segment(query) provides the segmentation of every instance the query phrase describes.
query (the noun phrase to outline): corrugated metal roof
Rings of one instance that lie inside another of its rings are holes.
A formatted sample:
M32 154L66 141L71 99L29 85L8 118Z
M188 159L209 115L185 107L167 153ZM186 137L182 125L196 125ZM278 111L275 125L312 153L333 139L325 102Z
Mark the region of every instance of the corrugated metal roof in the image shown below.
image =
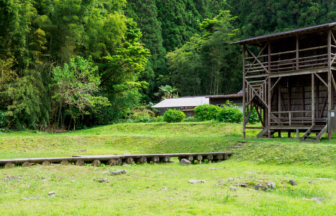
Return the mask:
M293 36L299 33L309 32L310 31L314 31L325 28L326 29L336 25L336 22L335 22L324 24L312 26L298 29L280 32L266 35L262 36L255 37L239 41L230 44L239 44L239 45L247 43L259 41L263 40L270 39L277 37L288 37Z
M243 97L243 94L230 94L228 95L217 95L209 96L206 98L230 98Z
M209 98L207 98L204 96L200 97L190 97L176 98L166 99L162 101L154 106L151 107L153 108L165 108L184 107L194 107L205 104L209 104Z

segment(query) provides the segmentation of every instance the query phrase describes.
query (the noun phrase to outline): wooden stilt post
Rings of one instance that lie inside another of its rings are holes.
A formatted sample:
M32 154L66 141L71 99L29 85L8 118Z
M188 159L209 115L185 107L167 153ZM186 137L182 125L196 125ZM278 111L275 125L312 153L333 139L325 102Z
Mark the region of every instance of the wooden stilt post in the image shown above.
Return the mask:
M315 93L314 95L315 91L315 84L314 79L315 75L313 74L311 74L311 103L312 109L311 107L312 113L312 125L315 125Z
M271 90L270 92L271 86L271 79L269 75L270 75L271 71L271 44L272 43L268 42L268 72L269 70L268 79L268 93L267 91L268 99L267 120L268 134L268 138L271 138L270 124L271 120ZM265 123L266 125L266 122Z
M245 57L246 49L245 51L245 46L243 46L243 138L247 137L246 136L246 132L245 134L246 130L245 115L245 100L246 94L245 77L245 66L246 62Z
M331 140L331 133L330 114L332 108L331 105L332 100L331 95L332 88L331 83L331 49L331 29L329 29L328 34L328 51L327 55L328 59L328 139Z
M296 129L296 139L299 139L299 129Z

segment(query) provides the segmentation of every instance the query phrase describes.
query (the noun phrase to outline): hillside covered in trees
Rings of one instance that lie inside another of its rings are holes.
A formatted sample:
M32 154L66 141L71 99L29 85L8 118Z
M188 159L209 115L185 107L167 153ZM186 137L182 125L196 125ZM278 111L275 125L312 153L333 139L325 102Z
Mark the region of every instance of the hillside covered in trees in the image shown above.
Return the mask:
M160 86L170 85L177 88L180 96L237 93L241 88L241 49L237 46L228 46L235 40L318 24L336 21L336 6L334 1L284 1L258 0L254 1L240 0L127 0L98 1L84 0L39 1L25 0L12 1L0 0L0 128L25 129L23 128L43 129L54 127L72 128L107 124L125 117L131 108L143 104L160 101L160 97L156 96Z

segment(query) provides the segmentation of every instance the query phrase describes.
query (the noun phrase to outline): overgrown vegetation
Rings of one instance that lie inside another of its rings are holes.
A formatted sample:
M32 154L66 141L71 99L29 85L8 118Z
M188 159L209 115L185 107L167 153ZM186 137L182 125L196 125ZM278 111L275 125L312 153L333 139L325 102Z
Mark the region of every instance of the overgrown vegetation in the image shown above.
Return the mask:
M221 122L234 123L238 123L242 122L243 118L243 114L242 113L237 106L234 105L229 102L231 101L227 101L226 104L223 105L223 109L221 109L218 113L216 117L217 121Z
M222 108L218 106L210 104L205 104L203 105L202 105L195 107L194 112L195 118L196 118L202 121L211 120L215 120L218 113Z
M185 113L180 110L172 109L167 110L164 114L164 121L169 123L176 122L180 122L186 117Z

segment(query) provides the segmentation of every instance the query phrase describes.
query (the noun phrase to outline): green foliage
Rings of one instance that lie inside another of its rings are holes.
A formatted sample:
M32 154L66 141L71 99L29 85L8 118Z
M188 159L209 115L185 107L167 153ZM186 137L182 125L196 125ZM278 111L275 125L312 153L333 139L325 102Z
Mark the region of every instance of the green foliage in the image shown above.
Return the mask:
M155 120L157 122L164 122L164 116L157 116Z
M185 113L180 110L172 109L167 110L164 114L164 121L169 123L176 122L180 122L186 117Z
M199 122L202 121L194 117L188 117L184 119L183 122Z
M6 116L5 115L6 111L2 110L0 110L0 128L6 127L7 123L6 120Z
M48 84L44 76L48 76L46 72L35 70L25 70L22 74L21 78L14 81L6 85L6 88L4 92L2 92L1 97L5 98L7 103L7 107L6 118L8 122L8 126L17 129L31 128L36 129L45 129L49 122L49 116L51 109L51 100L49 96Z
M167 75L167 69L165 61L166 50L163 46L162 31L161 24L158 19L158 9L156 5L156 0L129 0L127 5L126 14L129 17L133 18L135 22L137 22L139 28L145 33L141 40L150 51L151 55L148 60L147 64L144 71L139 75L139 80L145 81L149 84L148 88L142 91L146 100L148 101L153 99L153 94L155 90L158 86L157 78L163 75Z
M260 123L260 120L256 110L255 109L254 107L250 115L250 117L248 121L248 123L253 124ZM246 118L247 117L249 112L250 112L251 107L250 109L249 107L245 113Z
M132 120L128 122L137 123L143 123L154 122L155 120L154 116L154 112L146 108L148 107L144 106L140 106L135 108L134 107L131 111L131 115L130 113L129 119L131 119Z
M194 110L195 115L194 113L196 119L198 119L202 121L211 120L215 120L217 115L222 109L221 107L215 105L209 104L205 104L203 105L197 106Z
M237 33L232 24L236 17L232 17L229 11L223 11L213 19L207 19L200 25L203 30L203 35L195 35L184 45L180 48L167 54L167 59L172 75L172 82L180 91L182 95L210 95L223 93L227 94L241 90L241 81L242 77L241 70L241 60L240 47L228 45Z
M71 119L79 121L73 125L88 125L114 122L126 115L128 109L139 104L141 97L140 91L148 86L146 82L139 82L139 76L146 67L149 52L140 41L142 35L136 23L124 15L125 0L107 1L103 0L93 1L70 1L72 0L34 2L30 0L20 0L15 2L7 1L0 1L0 29L6 29L0 36L0 66L1 70L0 89L0 110L5 110L9 127L24 128L42 128L46 126L56 125L60 127L71 124ZM67 74L63 77L55 77L51 72L54 67L63 68L65 64L70 65L70 59L79 56L88 59L92 56L92 67L96 67L94 77L100 77L101 82L97 83L93 80L89 80L89 85L80 85L77 89L92 89L89 94L84 93L83 98L77 91L71 96L55 91L59 90L60 84L51 83L51 79L63 79L63 84L67 82L68 87L74 88L78 83ZM108 99L113 106L107 107L98 104L107 102L104 98ZM49 90L49 84L53 84L53 88ZM65 100L69 100L66 105Z
M217 121L221 122L232 123L240 123L243 119L243 115L239 108L233 104L228 100L223 106L223 109L219 111L219 112L216 117Z
M167 86L163 86L159 87L159 92L154 94L155 96L159 96L162 95L161 98L163 100L169 98L177 98L178 96L177 88L169 86L170 85L165 85ZM176 95L175 93L176 91Z
M52 72L53 75L51 88L52 87L56 88L54 89L52 98L58 102L66 107L66 112L70 114L72 119L74 120L74 127L76 123L76 119L83 115L89 115L91 110L95 108L97 104L102 106L106 106L110 105L107 97L97 96L93 95L99 91L100 77L97 73L98 67L92 64L91 57L87 60L79 56L75 59L71 58L69 65L65 63L63 68L59 67L54 68Z

